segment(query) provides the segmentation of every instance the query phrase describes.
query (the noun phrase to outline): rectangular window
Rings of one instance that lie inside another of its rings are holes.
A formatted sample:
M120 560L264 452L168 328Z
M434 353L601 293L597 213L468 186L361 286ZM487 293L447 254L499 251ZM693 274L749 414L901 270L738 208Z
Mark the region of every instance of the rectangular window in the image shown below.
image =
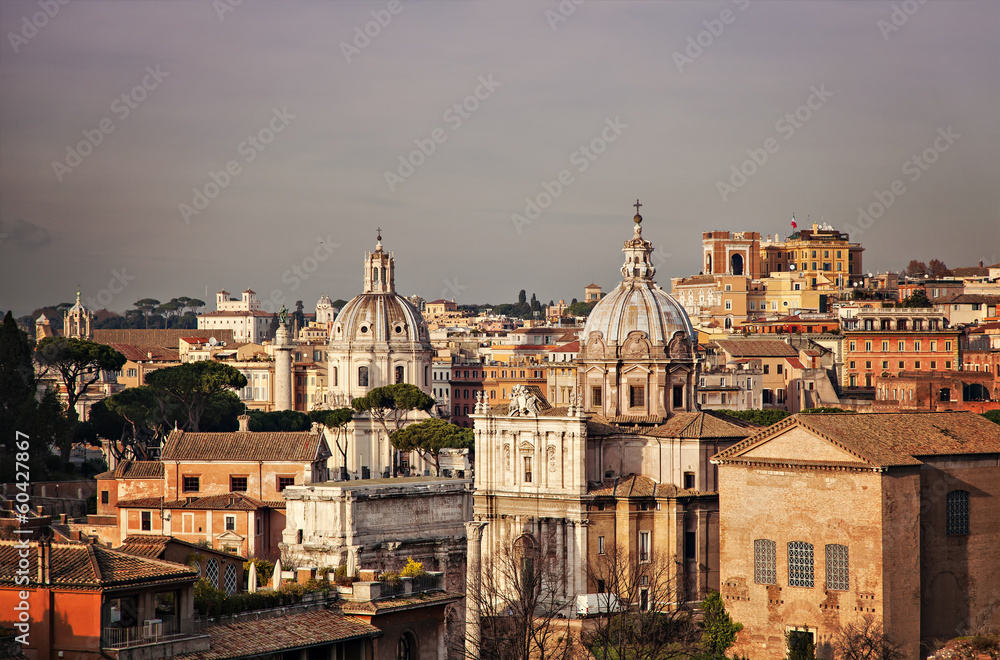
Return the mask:
M903 370L905 367L905 361L901 360L899 360L898 363L898 369Z
M248 485L248 478L245 476L231 476L231 483L230 490L233 492L246 492Z
M695 561L697 558L697 536L695 531L686 531L684 538L684 547L685 559L688 561Z
M970 533L969 498L969 492L964 490L956 490L948 493L946 497L946 535L966 535Z
M914 351L918 353L921 349L921 342L918 340L914 342Z
M849 344L849 350L853 352L854 351L856 351L856 343L855 341L851 341Z
M777 365L776 366L776 373L778 374L782 374L783 372L783 365L779 364Z
M104 504L108 504L109 502L109 491L105 490L101 492L101 503Z
M946 361L945 364L945 368L947 369L951 369L951 361Z
M200 478L197 476L183 476L183 492L198 492L200 487Z
M725 303L725 309L727 310L731 310L732 308L732 301L730 300L726 300Z
M602 406L602 388L598 386L596 387L592 387L592 402L593 406Z
M882 344L882 351L888 351L888 341L883 341Z
M684 488L686 489L693 490L695 487L695 472L684 472Z
M641 531L639 534L639 561L646 562L650 561L650 531Z
M282 492L286 487L294 485L295 481L294 477L280 477L280 475L277 479L277 488L278 492Z
M872 349L872 342L870 341L866 341L865 344L865 351L870 352Z
M932 360L930 362L930 369L936 369L936 361Z
M787 543L788 557L788 564L789 586L808 587L814 587L814 568L813 545L809 543L797 541Z
M937 341L932 340L931 342L930 340L930 351L932 351L932 352L937 350Z
M528 456L523 457L524 465L524 483L532 483L532 457Z
M754 540L754 582L760 584L776 584L776 542L771 540L762 539Z
M256 518L256 535L259 536L263 533L263 517L259 515Z
M848 591L850 586L849 579L849 572L848 549L846 545L831 544L826 546L826 588L829 590Z
M598 554L605 554L605 536L598 536Z
M852 360L852 361L849 362L849 368L851 369L855 369L856 367L856 362Z
M140 515L141 515L141 531L151 531L151 512L147 511L142 511Z
M914 368L915 370L919 370L921 367L921 361L918 360L914 362Z
M235 524L236 520L235 516L229 515L225 515L225 530L230 531L235 530Z
M946 341L945 344L945 349L946 351L950 351L951 349L951 341Z
M645 407L645 389L644 385L630 385L630 407Z
M769 366L771 365L765 364L763 366L763 372L764 374L768 374L770 373Z
M889 367L889 361L885 360L883 361L882 362L882 369L888 369Z

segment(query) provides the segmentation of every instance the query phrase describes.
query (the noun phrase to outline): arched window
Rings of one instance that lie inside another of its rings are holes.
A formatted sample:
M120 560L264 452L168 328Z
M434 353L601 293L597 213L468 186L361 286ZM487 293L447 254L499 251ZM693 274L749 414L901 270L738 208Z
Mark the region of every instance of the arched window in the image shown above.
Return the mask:
M209 558L206 569L206 578L213 587L218 587L219 577L219 565L218 560L214 558Z
M399 384L404 382L405 370L404 366L400 365L395 367L395 383Z
M378 267L374 267L372 271L372 281L373 285L378 284L379 278L379 269Z
M731 270L733 275L742 275L744 268L744 260L742 254L733 254L731 258Z
M337 367L333 367L332 372L332 386L337 386L338 384L338 369Z
M369 370L367 366L360 366L358 369L358 385L361 387L367 387L369 383Z
M397 647L397 660L416 660L417 656L416 649L416 644L413 635L407 632L402 634L399 639Z
M713 273L712 268L712 255L709 253L706 257L706 267L705 274L708 275Z
M233 564L228 564L225 571L225 590L228 595L236 593L237 589L237 570Z
M946 531L947 535L965 535L970 533L970 495L968 491L960 490L948 492L946 499Z

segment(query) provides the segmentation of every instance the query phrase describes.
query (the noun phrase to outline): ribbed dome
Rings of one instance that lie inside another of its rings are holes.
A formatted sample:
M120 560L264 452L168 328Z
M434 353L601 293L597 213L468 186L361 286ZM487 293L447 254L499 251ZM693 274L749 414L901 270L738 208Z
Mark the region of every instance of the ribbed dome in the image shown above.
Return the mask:
M419 311L407 300L394 292L388 293L365 292L356 296L345 305L336 318L332 332L332 342L344 341L401 342L425 342L430 340L426 324Z
M630 332L638 330L645 332L653 346L662 346L668 344L676 332L684 332L689 340L695 336L691 322L683 307L672 297L652 282L640 280L622 282L611 292L594 306L585 325L583 337L588 339L594 331L600 332L606 344L622 344Z

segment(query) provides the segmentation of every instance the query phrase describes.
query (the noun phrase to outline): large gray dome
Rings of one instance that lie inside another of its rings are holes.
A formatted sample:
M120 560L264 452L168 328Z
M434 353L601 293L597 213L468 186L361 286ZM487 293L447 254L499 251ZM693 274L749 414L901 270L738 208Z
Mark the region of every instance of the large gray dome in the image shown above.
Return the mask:
M418 310L407 300L394 292L380 293L366 292L356 296L345 305L334 321L331 338L333 342L347 341L360 342L425 342L430 340L426 323Z
M663 346L669 343L677 332L684 332L686 338L691 339L695 336L691 322L684 308L672 297L651 281L625 280L595 305L588 318L583 335L586 340L594 332L600 332L605 344L621 344L631 331L643 331L654 346Z

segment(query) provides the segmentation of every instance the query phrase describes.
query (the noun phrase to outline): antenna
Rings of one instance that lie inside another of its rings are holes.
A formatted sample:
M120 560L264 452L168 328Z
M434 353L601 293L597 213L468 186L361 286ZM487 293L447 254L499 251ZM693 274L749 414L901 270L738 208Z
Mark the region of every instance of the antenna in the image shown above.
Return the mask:
M208 342L210 346L214 347L218 344L218 340L213 336L211 336Z

